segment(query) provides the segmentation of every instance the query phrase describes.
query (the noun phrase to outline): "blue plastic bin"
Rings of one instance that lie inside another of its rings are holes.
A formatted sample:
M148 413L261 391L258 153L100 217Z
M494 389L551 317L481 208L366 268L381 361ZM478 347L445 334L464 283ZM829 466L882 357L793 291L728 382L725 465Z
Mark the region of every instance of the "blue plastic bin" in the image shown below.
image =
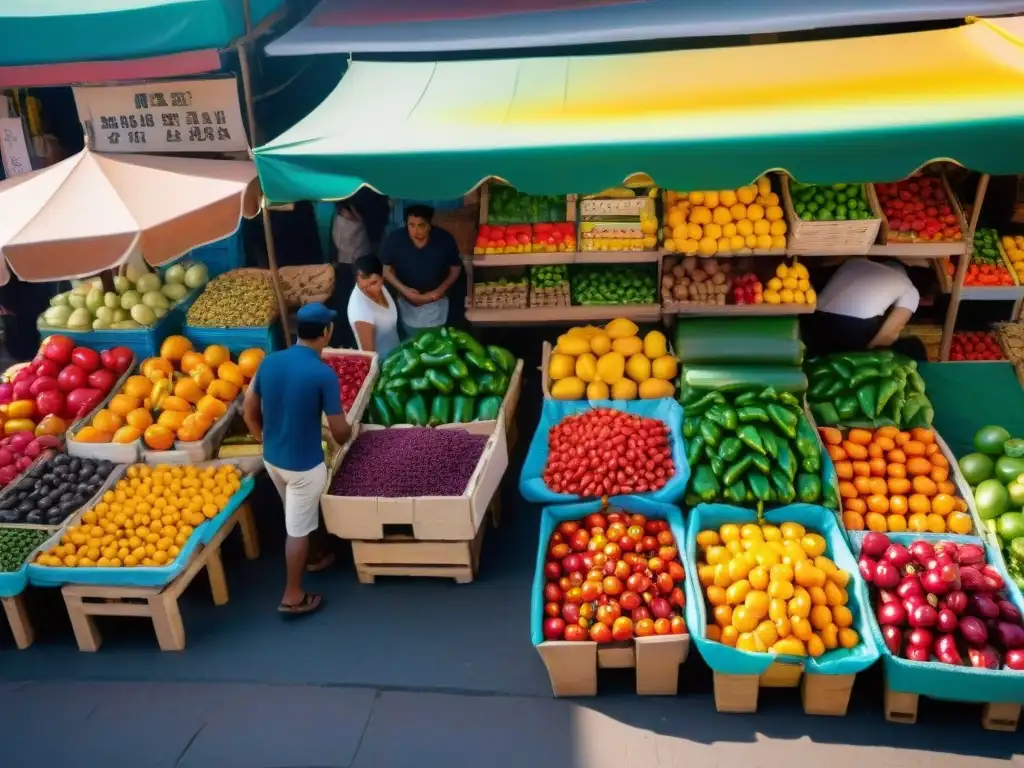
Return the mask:
M183 323L184 313L176 309L170 311L152 327L126 330L100 330L78 331L63 329L39 328L41 339L54 335L66 336L78 344L97 350L105 350L119 345L131 349L139 360L158 355L161 344L169 336L179 333Z
M887 687L894 692L918 694L942 700L990 703L1024 703L1024 671L979 669L971 667L946 665L938 662L918 662L894 656L885 645L878 622L872 611L869 617L869 625L881 654ZM1024 614L1024 601L1020 592L1009 578L994 547L987 542L972 536L945 535L928 537L913 533L886 533L890 541L908 546L917 539L940 540L980 544L986 548L987 561L999 570L1007 584L1008 599ZM853 538L854 551L859 555L862 534Z
M849 572L851 577L847 589L851 596L847 606L853 614L855 628L862 641L856 648L831 650L816 658L742 651L707 638L706 628L708 621L704 594L697 570L697 535L704 529L717 529L726 523L744 524L757 522L757 515L751 510L720 504L702 504L688 511L684 549L687 560L695 566L687 568L686 587L686 618L691 636L701 656L715 672L739 675L762 675L776 660L786 663L803 665L806 674L853 675L871 666L879 657L879 640L871 631L869 617L870 605L867 587L860 575L856 562L833 512L823 507L804 504L795 504L772 510L763 516L766 521L772 523L795 522L823 536L827 543L826 553L840 568Z
M194 249L186 258L203 263L207 268L211 279L224 273L245 266L246 261L241 227L233 235L216 242Z
M0 598L14 597L22 593L27 585L27 565L23 564L17 571L0 573Z
M197 348L202 349L211 344L217 344L227 347L232 354L236 355L249 348L259 348L269 352L275 351L283 348L283 335L279 322L269 326L234 328L210 328L185 325L182 334L191 341Z
M602 511L602 503L598 500L586 502L546 507L541 512L538 550L531 596L530 627L532 643L536 646L544 641L542 625L544 620L543 610L544 602L543 593L545 585L544 569L550 537L559 523L569 520L580 520L589 514ZM632 514L642 514L652 519L668 520L672 532L678 543L683 541L684 531L682 515L679 509L673 505L656 502L644 497L630 495L613 498L609 506L621 509ZM679 548L679 560L688 574L691 569L680 543Z
M217 516L199 526L188 540L174 561L165 566L126 568L97 567L83 568L50 567L31 564L27 566L28 583L40 587L58 587L68 584L81 584L153 588L165 586L175 579L188 565L193 554L199 546L208 544L252 491L255 485L254 477L250 476L244 478L238 491L234 494L225 507ZM63 528L57 535L63 535Z
M548 457L548 432L565 417L597 408L611 408L644 417L659 419L668 426L675 470L673 477L658 491L642 494L644 498L663 503L672 503L683 497L689 477L689 472L681 429L684 409L674 400L664 398L655 400L617 401L561 401L550 399L544 399L538 426L534 432L522 470L519 485L522 496L529 501L546 504L577 502L583 500L577 495L556 493L548 489L543 480L543 475Z

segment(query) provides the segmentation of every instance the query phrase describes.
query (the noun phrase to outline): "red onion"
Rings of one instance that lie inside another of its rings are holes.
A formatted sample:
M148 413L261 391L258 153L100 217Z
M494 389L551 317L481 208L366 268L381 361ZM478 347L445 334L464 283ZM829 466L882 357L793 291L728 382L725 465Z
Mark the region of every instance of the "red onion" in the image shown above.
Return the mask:
M974 566L960 566L960 572L961 582L963 590L969 593L990 591L980 570Z
M884 642L891 653L895 656L899 655L902 645L903 636L902 631L899 627L891 625L886 625L881 628Z
M885 534L877 532L869 532L864 536L861 546L861 552L870 558L876 560L883 556L890 545L890 540Z
M1022 621L1021 612L1012 603L1004 599L996 601L1000 611L1000 619L1007 622L1018 624Z
M948 608L943 608L939 611L936 625L939 631L946 633L952 633L958 628L959 622L957 615L953 611Z
M943 634L936 639L933 648L936 658L942 663L954 665L962 665L963 661L956 644L955 637L951 634Z
M963 544L958 547L955 558L957 563L962 566L967 565L982 565L985 561L985 549L979 545L973 544Z
M998 605L986 594L976 593L968 595L968 610L972 615L987 619L994 619L998 617L1000 613Z
M991 591L998 591L1005 588L1005 581L997 568L989 564L982 566L982 574Z
M943 606L947 608L959 617L966 613L968 606L968 597L966 593L960 590L954 590L947 594L943 601Z
M961 635L967 643L973 646L983 646L988 640L988 632L983 622L977 618L972 616L968 616L960 619L959 630Z
M900 544L891 544L885 553L885 559L897 568L901 569L908 565L912 562L912 558L907 548Z
M976 668L999 669L1000 663L999 656L995 649L990 646L986 646L982 648L968 648L967 651L969 661L971 666Z
M995 638L997 643L1005 649L1010 650L1024 649L1024 628L1017 624L1012 624L1008 622L997 622L995 628Z
M906 620L907 616L904 608L898 601L892 601L879 606L877 610L878 621L881 626L890 625L901 626Z

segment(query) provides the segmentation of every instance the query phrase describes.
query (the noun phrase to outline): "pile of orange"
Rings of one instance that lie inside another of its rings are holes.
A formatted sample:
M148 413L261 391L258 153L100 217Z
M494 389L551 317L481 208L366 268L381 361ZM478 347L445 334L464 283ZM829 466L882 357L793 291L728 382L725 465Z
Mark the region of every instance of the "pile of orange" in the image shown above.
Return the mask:
M170 336L162 344L159 356L143 360L139 374L128 377L120 391L74 438L81 442L108 443L130 443L142 439L150 450L170 450L175 441L192 442L202 439L215 422L225 415L230 403L248 387L265 354L261 349L249 349L240 354L237 364L231 361L229 350L221 345L210 345L201 353L193 349L191 341L182 336Z
M154 467L138 464L127 468L125 476L103 495L102 500L66 529L58 544L38 556L35 564L56 567L112 567L161 566L173 562L198 527L221 512L241 486L241 472L233 464L201 467L160 465Z
M826 427L819 430L836 470L842 504L842 521L848 530L868 530L880 532L897 532L970 534L974 527L965 500L959 496L951 475L950 465L937 442L934 430L921 428L906 432L893 427L883 427L876 430L852 429L844 436L840 430Z

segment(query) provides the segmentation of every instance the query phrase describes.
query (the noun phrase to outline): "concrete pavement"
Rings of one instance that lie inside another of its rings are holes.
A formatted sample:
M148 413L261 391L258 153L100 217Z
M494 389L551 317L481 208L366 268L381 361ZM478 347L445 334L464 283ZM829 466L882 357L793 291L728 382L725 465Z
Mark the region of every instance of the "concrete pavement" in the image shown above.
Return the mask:
M765 702L762 712L752 716L717 715L708 697L640 698L627 694L573 701L536 697L455 694L363 688L249 684L40 682L0 684L0 765L11 768L59 762L85 768L421 768L425 766L509 768L680 768L684 766L786 768L801 764L842 768L870 764L875 768L989 768L1024 765L1024 740L1020 735L982 732L972 709L959 724L955 714L925 711L917 726L887 724L876 709L869 729L848 727L854 720L804 717L792 695Z

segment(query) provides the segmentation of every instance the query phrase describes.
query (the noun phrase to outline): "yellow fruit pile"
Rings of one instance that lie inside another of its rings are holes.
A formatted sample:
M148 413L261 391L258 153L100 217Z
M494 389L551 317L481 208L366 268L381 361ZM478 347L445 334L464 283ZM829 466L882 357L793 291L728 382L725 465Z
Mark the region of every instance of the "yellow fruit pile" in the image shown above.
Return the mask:
M248 386L265 354L260 348L243 351L236 363L232 362L227 347L211 344L201 353L194 350L190 341L182 336L171 336L164 341L158 357L147 358L140 366L140 374L131 376L106 407L95 415L90 425L79 430L74 439L83 442L108 443L131 443L141 438L150 450L170 450L176 440L192 442L202 439L215 422L224 416L230 403Z
M1024 236L1019 235L1013 236L1002 236L1001 242L1003 247L1019 281L1024 282Z
M856 647L861 639L852 627L854 618L848 604L849 596L846 588L852 577L826 556L826 541L821 535L807 532L801 524L788 522L781 525L725 524L717 531L710 529L701 531L697 537L699 552L698 575L706 596L708 611L707 638L741 650L816 657L829 650Z
M814 305L817 299L816 294L809 281L809 274L807 268L799 263L795 263L788 267L784 264L780 264L776 271L776 276L769 280L763 294L764 302L770 304L788 304L792 303Z
M651 331L642 340L637 336L638 326L628 319L617 318L602 328L591 326L573 328L559 338L551 356L548 368L551 397L558 400L654 399L674 396L678 364L676 358L668 352L666 336L659 331Z
M685 192L666 192L663 233L665 251L704 256L727 255L754 249L785 249L787 227L778 195L772 191L769 178L763 175L753 184L734 190Z
M221 512L241 486L241 471L231 464L207 467L159 465L154 467L138 464L128 467L125 476L103 495L102 501L87 511L61 535L59 544L40 554L35 561L37 565L57 567L114 567L161 566L172 562L198 527Z

